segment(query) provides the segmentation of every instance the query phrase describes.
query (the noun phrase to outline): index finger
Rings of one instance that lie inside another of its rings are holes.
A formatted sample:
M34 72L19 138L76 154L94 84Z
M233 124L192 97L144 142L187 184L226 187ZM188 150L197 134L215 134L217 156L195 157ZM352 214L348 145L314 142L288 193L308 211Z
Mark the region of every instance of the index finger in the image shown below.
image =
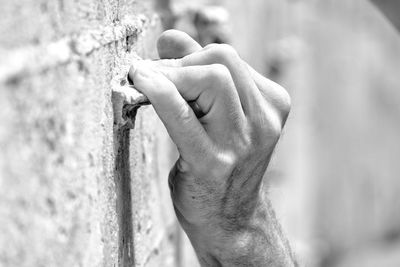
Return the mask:
M176 145L183 159L190 164L196 164L200 159L208 158L210 154L209 152L212 147L211 141L201 124L188 104L179 93L174 84L161 73L142 63L135 69L131 68L129 75L134 82L137 89L147 96L166 128L171 138Z

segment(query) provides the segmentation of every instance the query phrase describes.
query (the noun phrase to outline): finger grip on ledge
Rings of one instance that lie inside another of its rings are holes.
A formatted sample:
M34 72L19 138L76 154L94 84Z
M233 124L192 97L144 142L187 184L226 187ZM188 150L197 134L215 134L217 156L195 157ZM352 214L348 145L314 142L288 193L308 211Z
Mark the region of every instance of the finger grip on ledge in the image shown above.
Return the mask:
M126 127L132 129L134 128L136 114L139 107L145 105L149 105L150 103L147 97L135 89L134 86L125 84L126 85L120 85L120 84L112 89L112 100L114 115L114 124L120 127Z

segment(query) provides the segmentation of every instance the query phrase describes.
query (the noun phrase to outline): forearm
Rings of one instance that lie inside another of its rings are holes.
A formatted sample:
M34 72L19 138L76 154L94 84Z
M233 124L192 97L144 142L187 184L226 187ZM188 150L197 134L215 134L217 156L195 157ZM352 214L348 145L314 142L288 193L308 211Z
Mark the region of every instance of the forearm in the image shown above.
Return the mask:
M399 30L400 30L400 18L399 14L400 10L400 1L396 0L371 0L375 5L375 6L379 8L382 12L395 27Z
M254 212L248 220L234 220L241 222L222 226L221 224L218 226L211 224L209 229L193 229L195 228L185 229L194 247L202 267L217 266L282 266L286 267L293 266L297 266L286 237L282 233L280 225L276 218L269 200L263 198L257 206Z

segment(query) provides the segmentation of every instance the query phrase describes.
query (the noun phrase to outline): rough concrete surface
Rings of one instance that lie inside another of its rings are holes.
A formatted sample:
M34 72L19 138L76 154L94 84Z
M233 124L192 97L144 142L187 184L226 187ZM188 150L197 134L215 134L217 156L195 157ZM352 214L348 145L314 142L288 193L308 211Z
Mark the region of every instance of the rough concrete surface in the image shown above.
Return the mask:
M152 15L151 1L61 1L26 1L0 1L0 75L1 79L0 102L0 245L0 266L174 266L176 224L170 202L167 181L168 160L158 158L162 151L158 143L166 138L160 124L151 107L138 111L135 130L120 129L114 122L111 97L112 80L126 69L133 57L155 57L155 39L161 30L157 18Z

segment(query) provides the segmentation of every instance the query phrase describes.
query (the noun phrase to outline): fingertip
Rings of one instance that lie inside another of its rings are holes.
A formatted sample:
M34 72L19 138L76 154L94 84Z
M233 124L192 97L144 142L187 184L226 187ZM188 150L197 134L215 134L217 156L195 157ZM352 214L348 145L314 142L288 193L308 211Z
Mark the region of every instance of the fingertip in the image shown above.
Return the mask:
M162 71L153 66L152 62L144 60L138 63L135 67L135 71L130 72L131 78L134 83L135 88L140 92L147 96L150 101L153 105L156 104L167 101L169 99L176 89L175 85L164 75Z
M129 70L128 73L128 81L129 81L131 85L137 85L139 81L144 79L147 80L151 77L153 72L155 71L151 69L150 62L146 60L140 60L131 65Z

